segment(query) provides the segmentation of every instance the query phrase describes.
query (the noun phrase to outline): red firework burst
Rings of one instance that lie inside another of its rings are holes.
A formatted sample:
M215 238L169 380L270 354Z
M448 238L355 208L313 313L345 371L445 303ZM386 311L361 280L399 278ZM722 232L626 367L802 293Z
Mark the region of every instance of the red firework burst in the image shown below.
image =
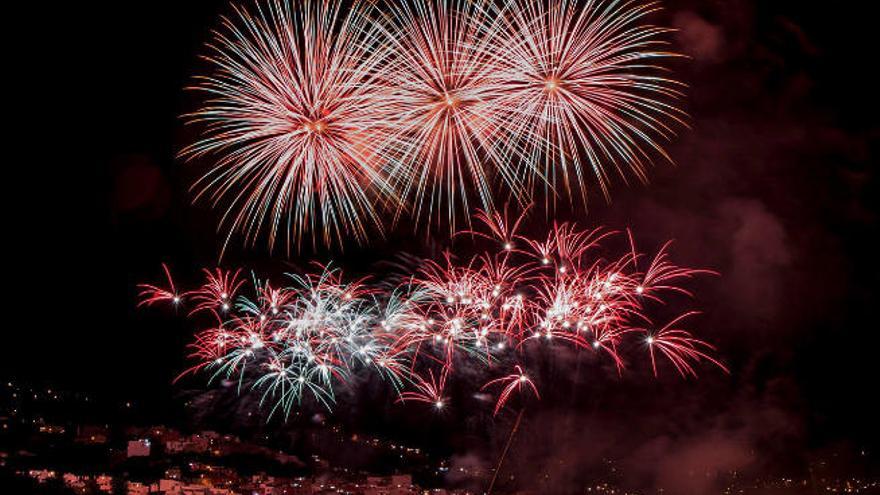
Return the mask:
M503 141L516 145L514 149L528 156L535 183L548 185L547 200L551 202L560 182L569 195L579 194L586 203L589 176L593 176L607 198L610 176L618 174L625 182L631 174L641 181L646 181L646 166L651 160L650 149L668 158L658 141L673 136L675 125L682 125L683 113L673 105L681 95L682 84L668 77L662 61L679 55L667 50L664 35L670 30L648 24L645 18L660 8L653 2L642 4L633 1L581 0L505 0L501 18L504 23L499 40L494 43L503 70L504 87L493 103L499 108L498 115L505 123Z
M292 2L273 0L253 13L237 7L235 20L225 19L206 58L216 70L208 76L200 77L194 89L207 93L210 98L189 120L207 123L207 136L182 152L188 159L208 155L220 157L197 185L197 198L208 195L215 204L224 203L227 208L222 221L231 232L240 231L251 241L265 228L271 246L279 236L298 246L302 236L320 231L325 244L349 235L363 240L369 224L382 228L375 211L394 196L378 171L387 160L378 153L386 125L382 121L384 103L372 73L386 51L376 41L375 29L362 2L342 10L342 3L305 0Z

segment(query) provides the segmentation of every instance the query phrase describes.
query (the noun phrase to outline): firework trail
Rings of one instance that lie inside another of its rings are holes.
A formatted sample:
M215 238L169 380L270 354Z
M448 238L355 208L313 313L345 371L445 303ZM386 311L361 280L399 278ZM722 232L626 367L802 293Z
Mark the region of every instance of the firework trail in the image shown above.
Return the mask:
M485 377L481 390L498 391L494 409L496 415L513 401L521 403L539 398L540 377L526 372L530 362L542 356L555 356L566 347L587 350L609 360L623 373L634 355L642 354L655 375L661 372L664 360L683 378L696 376L698 363L709 363L727 371L721 361L711 355L715 348L680 327L691 311L665 325L652 323L651 309L668 301L668 295L690 295L682 283L707 271L679 267L669 261L667 244L651 259L639 254L629 234L630 251L613 260L599 256L600 244L615 233L601 229L585 230L570 224L555 224L545 238L526 237L515 230L522 218L511 222L502 214L479 216L487 224L474 239L490 247L458 262L450 252L439 261L424 260L414 273L390 287L360 279L349 283L338 269L319 265L315 273L288 275L288 283L279 287L255 278L247 284L238 271L204 270L205 284L190 292L178 293L169 276L169 286L141 285L141 304L191 304L190 316L205 325L190 346L195 365L184 373L206 373L211 380L235 380L241 389L259 390L271 413L289 415L292 409L314 403L332 409L338 389L354 387L356 376L374 375L391 384L400 403L423 403L443 410L452 400L447 388L461 374ZM647 268L639 269L639 263L647 258ZM499 376L501 369L514 371Z
M506 442L494 471L486 492L487 495L491 495L507 454L512 444L514 438L519 428L525 410L523 407L519 412Z
M385 3L381 10L358 0L344 9L340 0L264 0L250 10L240 9L216 31L205 58L214 69L193 86L208 98L187 120L203 123L204 137L181 152L186 159L214 158L212 168L193 186L197 196L224 210L220 223L230 236L239 231L250 244L265 234L271 247L278 239L298 248L304 240L329 244L353 237L359 241L386 226L379 216L389 210L394 221L402 215L448 222L452 233L458 217L470 222L472 206L493 213L500 198L526 205L542 186L548 207L561 195L586 197L594 182L607 198L612 177L645 179L652 154L666 156L661 145L681 124L684 114L674 106L682 85L669 77L662 63L677 55L665 50L665 29L646 23L658 5L614 0L409 0Z

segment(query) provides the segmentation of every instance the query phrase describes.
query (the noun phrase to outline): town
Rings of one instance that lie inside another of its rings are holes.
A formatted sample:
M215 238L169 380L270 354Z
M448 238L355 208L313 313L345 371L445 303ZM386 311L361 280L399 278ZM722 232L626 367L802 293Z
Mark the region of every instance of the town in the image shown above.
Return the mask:
M14 482L20 493L98 495L295 495L341 494L366 495L442 494L459 495L484 493L495 471L472 465L464 465L447 456L432 455L424 449L371 435L349 432L340 426L327 423L311 432L311 444L328 446L323 449L378 458L383 469L350 466L322 455L320 448L308 454L288 452L262 438L244 438L235 434L205 429L187 431L161 424L141 426L118 421L100 423L60 417L53 406L63 405L62 410L75 411L98 400L81 394L8 383L0 391L0 486ZM786 475L751 478L735 472L728 473L724 495L853 494L878 493L880 480L859 473L843 477L834 465L835 453L826 460L819 459L811 466L809 476L797 477ZM643 495L671 493L664 490L636 491L625 487L620 465L609 458L593 483L577 487L576 493L604 495ZM529 484L548 488L512 491L500 482L493 493L552 493L555 480L545 475ZM847 465L870 464L868 452L854 452L854 458L841 459ZM129 401L118 402L117 416L137 407ZM511 482L516 474L507 473Z

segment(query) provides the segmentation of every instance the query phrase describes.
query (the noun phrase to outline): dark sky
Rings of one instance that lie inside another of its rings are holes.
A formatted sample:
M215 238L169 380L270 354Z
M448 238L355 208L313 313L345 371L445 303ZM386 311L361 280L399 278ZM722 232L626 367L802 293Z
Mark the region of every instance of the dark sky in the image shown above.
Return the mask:
M711 493L713 481L692 472L771 469L787 460L796 464L835 446L880 448L880 408L875 403L880 332L875 318L877 278L877 184L878 136L870 15L846 6L815 2L734 0L706 1L674 0L656 20L678 28L675 47L693 58L676 64L675 74L690 86L685 104L692 125L668 146L677 166L657 165L649 186L615 184L611 205L594 196L589 213L560 213L588 225L631 226L648 247L674 237L676 262L719 270L721 277L700 282L697 305L707 311L698 324L704 335L717 343L732 372L729 376L706 369L697 382L610 377L610 386L585 385L583 394L569 403L550 402L529 414L522 436L549 440L552 451L529 450L513 456L512 465L576 482L579 464L588 465L607 455L622 456L636 478L691 493ZM230 10L222 0L179 2L121 2L38 11L6 20L15 36L5 47L12 56L4 72L18 87L6 95L17 117L6 122L15 129L6 143L4 211L8 270L14 274L5 296L7 316L0 377L48 381L76 388L160 401L172 395L171 379L182 366L183 347L191 331L187 325L135 310L135 283L158 278L160 262L167 261L185 275L216 262L222 238L214 233L217 216L204 205L191 206L187 188L200 169L183 165L174 155L195 136L178 117L195 106L194 96L181 90L200 66L197 56L218 16ZM365 250L349 245L344 254L316 253L320 259L334 258L351 271L367 271L373 262L403 249L423 255L426 242L404 230ZM287 256L259 248L233 252L227 259L270 273L281 269ZM461 463L483 463L485 452L463 433L452 442ZM309 255L290 260L301 265Z

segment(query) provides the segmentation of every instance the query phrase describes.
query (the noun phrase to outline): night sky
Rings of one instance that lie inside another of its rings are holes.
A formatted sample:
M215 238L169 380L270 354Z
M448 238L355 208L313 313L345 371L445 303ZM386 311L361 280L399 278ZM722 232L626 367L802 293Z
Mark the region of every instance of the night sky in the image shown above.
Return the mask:
M700 380L652 379L644 369L620 376L598 367L529 411L509 461L512 469L552 474L559 483L576 483L583 470L610 455L622 460L637 485L661 484L684 493L712 493L711 481L692 472L736 469L754 473L796 469L831 448L876 451L880 446L877 356L880 343L877 321L877 183L878 137L870 15L846 6L815 2L734 0L707 1L667 0L657 22L676 27L675 48L691 57L674 63L675 76L690 85L683 105L692 118L668 148L676 166L657 162L648 185L614 183L611 203L594 193L588 210L560 211L557 216L589 226L632 227L647 249L673 238L675 262L714 269L721 274L698 281L696 306L706 311L692 326L717 345L732 374L701 368ZM170 384L184 365L184 347L193 330L186 322L136 308L136 283L160 280L160 263L167 261L184 280L194 281L199 267L216 265L223 238L214 231L218 216L205 204L192 205L188 187L205 167L184 164L175 155L198 134L179 117L197 106L198 96L182 90L203 66L198 58L219 16L231 10L222 0L179 2L119 2L108 6L42 7L44 11L6 20L16 32L5 77L22 87L6 95L18 117L6 121L14 130L6 143L4 211L8 269L14 273L6 288L6 323L0 377L54 385L163 405L179 403L181 390L201 383ZM454 454L459 463L486 463L513 419L463 419L465 411L419 425L404 412L353 402L336 414L379 431L430 429L415 436ZM263 243L248 249L235 246L222 261L271 275L314 259L333 260L353 273L369 273L377 262L403 251L426 256L445 243L442 229L433 241L404 225L368 247L347 244L344 252L270 253Z

